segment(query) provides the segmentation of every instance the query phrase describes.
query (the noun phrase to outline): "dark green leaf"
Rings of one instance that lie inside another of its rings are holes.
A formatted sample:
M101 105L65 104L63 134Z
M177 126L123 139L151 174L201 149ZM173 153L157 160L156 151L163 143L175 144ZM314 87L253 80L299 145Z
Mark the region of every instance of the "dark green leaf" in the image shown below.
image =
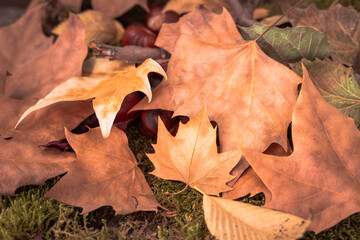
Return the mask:
M283 29L275 27L268 31L265 35L260 38L257 42L260 47L267 55L281 63L285 64L298 62L305 58L311 60L318 58L322 59L329 56L330 52L327 40L327 34L322 34L313 29L307 27L287 28ZM248 28L242 27L239 28L241 34L245 40L254 40L264 32L269 26L258 24Z

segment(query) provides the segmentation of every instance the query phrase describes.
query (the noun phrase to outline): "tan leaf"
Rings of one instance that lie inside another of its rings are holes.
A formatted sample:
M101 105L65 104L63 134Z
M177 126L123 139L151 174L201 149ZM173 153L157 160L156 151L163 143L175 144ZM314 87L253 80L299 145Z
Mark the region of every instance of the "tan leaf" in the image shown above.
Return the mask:
M291 120L291 116L297 97L297 86L302 81L300 77L286 67L265 55L254 41L247 42L242 39L233 20L226 10L219 16L203 8L198 8L181 18L178 23L163 25L159 35L156 44L172 54L169 63L167 72L169 80L161 83L154 90L152 102L148 104L144 99L134 109L164 109L174 111L174 116L181 115L192 117L206 104L210 120L216 121L219 127L221 151L229 151L235 149L238 144L262 152L272 143L277 142L286 149L287 143L287 129Z
M147 4L147 0L91 0L91 4L94 10L100 11L104 14L113 18L116 18L122 15L129 10L135 6L138 5L140 6L147 11L149 11Z
M282 15L275 15L273 16L272 16L265 18L260 21L261 24L267 25L271 25L276 22L276 21L282 17ZM276 25L278 26L283 24L289 22L289 20L286 16L282 18Z
M127 68L133 66L133 65L125 61L116 61L118 60L111 61L107 60L109 59L101 58L97 58L94 56L87 58L84 62L82 68L83 73L88 75L91 74L95 74L114 73L123 71Z
M65 132L67 140L76 152L77 159L69 165L68 172L45 196L73 205L78 206L83 208L82 213L86 213L105 205L109 205L113 207L117 214L127 214L138 211L157 211L158 204L140 169L137 166L137 162L129 147L126 135L120 129L114 128L113 133L109 138L105 139L101 136L101 131L97 128L80 135L73 134L67 130Z
M301 237L310 223L309 221L293 215L272 210L245 203L203 195L203 204L205 220L210 232L217 238L220 240L261 240L265 239L269 240L274 239L280 240L285 240L295 239Z
M253 18L256 19L262 19L268 17L270 13L270 10L265 8L256 8L253 13Z
M75 77L70 79L57 87L45 97L41 99L33 106L26 110L20 119L17 125L27 116L34 111L58 102L65 101L76 101L93 99L92 103L101 128L102 133L105 138L109 136L112 125L116 115L120 109L122 102L127 95L136 91L140 91L147 95L150 100L152 95L151 91L151 87L147 77L149 72L156 72L166 77L166 74L159 64L152 59L148 59L136 69L134 66L120 72L106 75L96 75L85 77Z
M331 52L331 57L340 62L349 66L353 65L359 47L360 35L360 13L355 10L352 6L344 7L339 4L328 10L318 10L314 2L305 9L294 8L288 15L288 18L293 26L308 26L324 33L328 33L328 40Z
M121 23L105 15L100 12L93 10L88 10L77 14L80 18L84 25L85 31L85 40L86 44L93 40L98 40L105 43L119 42L121 40L124 33L124 29ZM68 24L68 19L55 28L53 31L54 34L60 35L65 28Z
M234 177L229 174L231 170L237 163L242 155L240 150L226 153L217 154L216 137L216 129L213 128L207 116L206 107L204 107L199 113L185 125L180 123L178 134L174 137L168 132L163 122L159 120L157 144L153 145L155 152L154 154L147 154L149 158L155 166L155 170L151 173L161 178L166 179L181 181L193 188L197 187L202 191L208 194L217 195L221 192L232 189L225 184Z
M293 154L288 157L280 157L256 153L250 150L244 149L244 156L271 193L272 199L264 206L287 212L305 218L312 217L312 223L308 229L318 232L330 227L346 217L360 210L360 169L359 165L360 153L360 133L351 118L345 116L338 110L325 101L312 83L305 68L304 71L304 81L299 98L294 111L292 124L293 128L292 132L294 148Z

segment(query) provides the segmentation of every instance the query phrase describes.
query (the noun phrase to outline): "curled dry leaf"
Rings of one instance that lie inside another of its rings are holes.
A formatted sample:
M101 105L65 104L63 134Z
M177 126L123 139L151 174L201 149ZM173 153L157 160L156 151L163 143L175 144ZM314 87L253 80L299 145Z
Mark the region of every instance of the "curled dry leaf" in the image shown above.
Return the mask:
M314 2L305 9L294 8L288 15L288 18L293 26L306 26L311 27L323 33L327 33L331 52L331 57L341 63L352 66L359 48L360 36L360 13L355 10L352 6L344 7L342 5L338 4L334 7L328 10L318 10Z
M144 99L134 109L163 109L174 111L174 116L181 115L192 117L201 109L205 103L208 108L209 118L217 122L219 127L220 143L221 151L227 151L234 150L238 144L262 152L273 142L277 142L285 148L287 144L287 129L291 120L291 116L297 97L297 86L302 81L300 77L283 65L267 56L254 41L244 41L241 37L232 18L225 9L220 16L206 9L199 7L192 12L182 17L178 23L163 25L159 35L156 44L172 54L168 66L167 72L169 80L161 82L154 90L153 99L149 105Z
M138 5L140 6L147 11L149 11L147 4L147 0L91 0L91 4L94 10L100 11L104 14L113 18L116 18L120 16L135 6Z
M239 161L242 154L240 150L217 154L216 135L216 128L213 128L207 116L206 106L201 111L185 125L180 123L178 131L175 138L168 132L163 122L159 120L157 144L153 145L155 152L154 154L146 154L155 166L155 170L150 173L164 179L175 180L184 182L192 188L196 187L207 194L217 195L221 192L230 190L226 183L235 177L229 174L231 170Z
M209 230L218 240L261 240L265 239L270 240L291 240L301 237L310 223L310 221L290 214L284 213L245 203L208 196L204 194L203 199L203 204L205 220Z
M294 148L294 152L288 157L280 157L256 153L247 149L242 149L246 159L271 193L271 201L266 202L266 207L290 213L305 218L312 218L312 223L308 229L317 232L330 227L351 214L360 211L360 169L359 165L360 153L360 133L351 118L345 116L338 110L324 100L311 81L307 72L304 67L304 81L299 98L294 111L292 124L293 128L292 132Z
M156 72L166 77L166 74L158 63L151 59L148 59L138 67L132 66L119 72L101 75L95 75L84 77L75 77L68 80L54 89L45 97L41 99L33 106L26 110L19 120L17 125L27 116L32 112L55 103L63 101L76 101L93 99L92 101L96 116L97 116L103 136L108 137L116 115L120 108L125 97L132 92L139 91L143 92L151 100L152 95L151 91L151 87L147 76L149 72Z
M105 140L102 136L99 128L91 129L87 133L79 135L73 134L66 129L65 134L68 141L76 153L77 159L68 166L68 173L45 195L63 202L83 208L83 213L86 213L105 205L109 205L113 207L117 214L127 214L138 211L157 211L158 204L142 172L137 166L137 162L133 154L128 146L127 138L124 132L116 128L113 129L113 134Z
M104 43L120 42L124 33L124 29L121 23L105 15L100 12L93 10L89 10L79 13L78 15L83 23L85 30L85 41L88 46L90 41L94 40L98 40ZM69 22L67 19L66 21L57 26L53 31L54 34L60 35L64 29L65 29Z
M360 87L353 70L333 61L326 59L323 61L317 60L315 61L304 61L304 63L314 84L317 88L322 96L332 105L339 109L344 114L354 119L356 125L360 128Z

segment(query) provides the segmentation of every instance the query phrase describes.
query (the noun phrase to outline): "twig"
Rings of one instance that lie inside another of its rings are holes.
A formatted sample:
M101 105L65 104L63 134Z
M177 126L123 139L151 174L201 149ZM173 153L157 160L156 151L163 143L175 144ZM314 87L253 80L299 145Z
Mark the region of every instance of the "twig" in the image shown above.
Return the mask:
M232 6L232 10L233 10L237 18L236 20L237 24L241 26L248 27L252 26L252 25L257 21L253 19L252 15L252 11L250 8L250 11L245 10L245 9L238 0L228 0L228 3Z
M167 59L171 56L168 52L163 49L159 48L151 48L135 46L130 46L118 47L104 44L99 41L95 40L90 42L89 46L92 50L94 55L97 57L104 58L112 60L121 60L130 62L135 63L141 63L148 58L153 58L151 59L158 60Z

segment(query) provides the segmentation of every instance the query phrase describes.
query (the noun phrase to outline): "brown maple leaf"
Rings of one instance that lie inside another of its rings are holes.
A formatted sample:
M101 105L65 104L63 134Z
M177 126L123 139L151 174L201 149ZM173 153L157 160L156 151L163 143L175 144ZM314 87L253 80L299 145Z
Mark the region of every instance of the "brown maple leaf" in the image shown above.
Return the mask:
M246 159L271 193L271 201L265 203L266 207L283 211L305 218L311 218L312 222L309 229L317 232L330 227L351 214L360 211L360 169L359 165L360 153L360 133L351 118L345 116L338 110L324 100L311 81L307 72L304 67L304 81L299 98L293 114L293 133L294 152L288 157L280 157L256 153L247 149L242 149Z
M115 18L120 16L135 6L138 5L140 6L147 11L149 11L147 4L147 0L91 0L91 4L93 8L94 9L103 13L111 17Z
M210 119L218 123L220 135L220 146L223 151L233 150L239 145L262 152L273 142L277 142L285 148L287 144L287 129L291 120L291 116L297 97L297 87L302 79L286 67L265 55L254 41L244 41L241 37L232 18L224 8L222 15L215 14L203 8L199 7L192 12L182 17L178 23L164 25L155 43L172 54L169 63L167 72L169 80L163 82L154 90L152 102L148 105L144 99L134 109L164 109L174 111L174 115L184 115L192 117L206 104Z
M155 166L155 170L150 173L161 178L166 179L181 181L193 188L197 187L206 194L217 195L221 192L232 189L225 184L235 177L229 174L231 170L238 162L242 154L240 150L218 154L217 152L216 139L216 129L213 128L207 116L207 112L205 106L203 109L186 124L180 123L179 129L175 137L168 132L163 122L159 120L157 144L153 145L155 152L154 154L146 154Z
M352 6L344 7L340 4L339 4L328 10L318 10L314 2L305 9L296 8L289 12L287 17L293 26L306 26L311 27L321 32L328 34L328 41L330 46L331 56L334 59L351 67L354 64L355 58L358 51L360 38L360 30L359 26L360 22L360 13L355 10Z
M125 133L115 127L112 134L106 140L102 137L100 129L90 129L87 133L79 135L73 134L67 130L65 134L68 141L77 154L77 160L71 163L68 168L68 173L45 195L71 205L82 207L84 214L105 205L112 205L117 214L128 214L137 211L157 211L158 204L140 169L137 166L137 162L133 154L128 146L128 142Z

